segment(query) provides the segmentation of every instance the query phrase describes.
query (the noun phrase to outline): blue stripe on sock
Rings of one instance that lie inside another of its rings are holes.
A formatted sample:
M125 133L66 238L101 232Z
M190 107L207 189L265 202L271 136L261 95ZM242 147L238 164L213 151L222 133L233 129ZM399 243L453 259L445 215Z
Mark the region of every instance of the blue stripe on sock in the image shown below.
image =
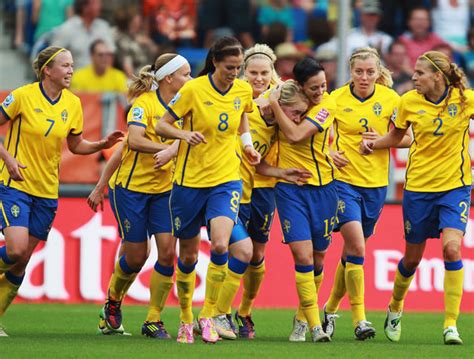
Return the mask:
M359 265L363 265L364 263L364 257L352 256L348 256L347 255L346 262Z
M463 268L463 264L462 260L457 260L459 261L451 262L444 262L445 266L445 270L452 271L454 271L459 270Z
M213 251L211 251L211 262L217 265L223 265L227 263L228 259L228 252L227 252L220 254L216 253Z
M307 273L313 271L314 271L314 265L295 265L295 270L298 272L303 273Z
M24 278L24 274L23 276L17 276L13 274L9 271L8 270L5 274L6 279L16 286L20 286L21 285Z
M315 276L319 276L323 271L324 267L323 269L323 265L318 271L318 269L314 269L314 274Z
M345 267L346 265L346 260L341 257L341 261L340 259L342 265Z
M238 274L243 274L246 270L249 264L248 262L244 262L235 257L231 257L229 260L228 265L228 269Z
M171 277L173 275L174 271L174 266L164 266L157 262L155 263L154 270L157 272L165 276Z
M404 267L403 262L403 258L399 261L398 266L398 270L403 277L408 278L412 276L416 271L416 269L411 271L410 271Z
M123 272L127 274L131 274L139 271L137 271L133 269L127 264L126 259L124 254L120 259L119 261L119 265Z
M196 267L197 261L193 264L189 266L183 264L180 258L178 258L178 267L181 272L185 274L188 274L194 271L195 267Z
M11 265L15 264L15 261L12 260L8 257L6 249L6 246L4 246L0 248L0 257L6 264Z
M257 262L250 262L249 266L250 265L256 267L260 266L264 261L265 257L261 257L263 258Z

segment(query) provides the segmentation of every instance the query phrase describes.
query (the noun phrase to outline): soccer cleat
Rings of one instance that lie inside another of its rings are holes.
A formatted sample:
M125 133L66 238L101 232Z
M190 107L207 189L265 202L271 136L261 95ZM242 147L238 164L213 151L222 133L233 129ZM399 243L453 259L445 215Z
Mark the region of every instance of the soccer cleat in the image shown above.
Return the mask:
M401 335L401 322L402 312L391 312L389 307L388 309L384 325L384 332L386 336L390 341L395 342L399 342Z
M144 335L151 338L158 339L171 339L171 337L164 327L164 323L161 321L157 321L159 322L145 322L142 326L141 331L142 335Z
M235 340L237 337L233 331L230 325L226 314L216 316L211 319L214 323L215 329L218 334L220 338L231 340Z
M238 336L239 332L238 328L236 327L234 321L233 323L232 315L230 314L226 314L226 317L229 323L229 325L236 336Z
M304 321L298 320L295 315L293 319L293 328L291 333L289 337L289 341L292 342L302 342L306 341L306 334L309 330L308 329L308 323Z
M375 328L371 327L372 323L364 320L363 321L359 321L354 331L357 340L363 341L369 338L374 338L376 333L376 332Z
M195 318L193 324L193 331L194 335L199 336L201 335L201 331L202 332L199 324L198 319Z
M327 334L332 338L334 334L336 325L336 318L339 318L339 315L335 313L327 313L324 307L324 319L322 325L323 331Z
M236 311L235 315L235 319L237 323L239 328L238 330L239 336L240 338L249 339L254 339L256 334L254 327L254 324L252 320L250 315L245 317L241 316Z
M193 324L191 323L188 324L181 322L179 327L177 339L177 342L183 344L193 344L194 342L193 329Z
M0 325L0 337L8 337L8 334L6 332L4 327Z
M321 326L316 326L311 329L312 342L329 342L331 341L331 337L326 333L324 331Z
M462 345L463 343L462 339L461 339L456 327L452 326L450 326L443 330L444 344L451 345Z
M121 302L108 299L103 309L104 318L108 327L113 330L118 330L122 325Z
M216 343L219 339L219 336L215 328L214 321L210 318L200 318L198 322L199 322L199 326L201 330L201 332L202 340L207 343L212 343L212 344Z
M132 335L130 334L125 332L123 327L122 324L117 328L116 329L112 327L111 326L107 320L106 313L107 313L106 309L107 303L101 310L99 314L99 322L97 330L97 333L100 334L108 335L115 334L128 335ZM120 318L121 320L121 316L120 314Z

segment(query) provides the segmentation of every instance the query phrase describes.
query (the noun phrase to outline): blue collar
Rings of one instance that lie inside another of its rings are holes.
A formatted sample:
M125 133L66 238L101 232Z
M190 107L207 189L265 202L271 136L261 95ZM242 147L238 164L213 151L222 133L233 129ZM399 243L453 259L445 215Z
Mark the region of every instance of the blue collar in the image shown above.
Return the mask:
M231 84L227 90L223 92L218 89L214 82L212 78L212 73L208 73L208 77L212 87L221 95L223 96L227 94L231 89L233 86L233 84Z
M161 96L160 91L159 93L159 89L157 89L156 92L157 97L159 102L163 105L163 107L167 110L169 109L168 106L167 102L166 104L165 102Z
M40 91L50 104L54 105L59 102L60 98L61 100L62 91L56 100L52 100L46 93L43 86L41 81L40 80L39 85Z
M375 88L374 86L374 91L368 96L364 98L357 96L353 90L354 85L352 83L349 85L351 94L358 100L361 102L364 102L372 97L375 93Z
M450 87L446 87L444 92L440 98L436 101L432 101L430 100L424 95L422 96L426 99L425 100L436 105L440 104L447 96L449 88Z

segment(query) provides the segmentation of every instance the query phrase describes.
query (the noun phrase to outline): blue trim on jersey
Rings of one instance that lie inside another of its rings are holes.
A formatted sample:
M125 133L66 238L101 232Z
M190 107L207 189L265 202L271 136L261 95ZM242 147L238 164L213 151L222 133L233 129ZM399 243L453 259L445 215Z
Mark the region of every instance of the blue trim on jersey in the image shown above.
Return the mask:
M448 94L449 87L447 86L442 96L436 101L433 101L429 100L424 94L423 96L425 100L436 105L437 105L443 101L446 97Z
M364 263L364 257L354 256L347 255L346 262L358 265L363 265Z
M353 90L354 86L355 85L351 84L349 86L351 94L359 101L363 103L372 97L373 97L375 93L376 87L374 87L374 91L368 96L364 98L360 97L355 94Z
M17 276L13 274L9 271L8 270L5 274L6 279L16 286L21 286L22 283L24 278L24 274L23 276Z
M325 155L326 161L329 165L331 168L331 175L333 181L335 179L334 172L334 167L330 160L328 155L326 153ZM321 150L323 154L324 152L324 150L329 129L326 129L323 141L322 149Z
M295 263L295 269L297 272L304 273L313 272L314 270L314 265L296 265Z
M445 268L445 270L449 271L453 271L460 270L463 268L463 264L462 260L457 260L459 261L451 262L444 262Z
M7 120L11 120L10 116L8 115L2 106L0 106L0 110L6 118Z
M182 172L181 181L180 185L183 185L184 181L185 171L188 158L190 151L192 146L186 142L186 143L188 147L186 151L185 159L184 160ZM190 130L192 133L193 129L193 123L192 118L193 120L192 114L189 119L190 123ZM181 146L181 143L185 142L181 140L179 146ZM179 153L179 148L178 151Z
M156 93L158 100L163 106L168 112L169 110L168 104L163 100L163 98L161 96L159 89L158 90L157 88Z
M126 125L130 126L128 125L132 125L139 126L145 128L147 127L147 125L143 123L134 121L131 121Z
M5 263L9 265L11 265L15 264L15 261L11 260L8 256L6 250L6 246L4 246L0 248L0 257L3 261Z
M170 277L173 275L174 271L174 266L164 266L162 265L157 261L154 266L154 270L162 275Z
M231 257L228 262L228 269L233 272L238 274L243 275L249 265L249 263L248 262L244 262L240 260L234 256L235 257Z
M171 108L169 108L167 109L170 114L175 120L175 121L179 121L180 119L176 114Z
M227 90L223 92L218 89L214 82L212 78L212 73L208 73L208 77L211 85L220 95L224 96L230 91L233 86L233 83L231 84Z
M403 258L399 261L398 266L398 270L401 275L406 278L408 278L412 276L416 271L416 269L411 271L410 271L404 267L403 262Z
M188 265L183 264L180 258L178 256L178 267L181 272L185 274L189 274L193 272L195 269L196 265L198 261L197 261L193 264L188 266Z
M461 164L460 168L461 172L461 182L463 186L467 186L466 185L463 178L464 176L464 172L463 168L464 164L464 152L465 146L464 146L466 134L467 134L470 128L470 122L469 120L465 131L463 135L462 143L461 156Z
M324 130L322 126L320 124L309 117L305 117L305 120L307 120L311 123L317 127L319 132L323 132Z
M127 181L126 184L125 188L128 189L129 184L133 175L134 171L135 168L137 163L139 152L136 152L134 161Z
M217 265L225 265L228 261L228 252L227 252L220 254L217 253L213 251L211 251L211 259L210 257L211 262Z
M416 152L418 147L417 144L415 131L413 131L413 140L412 145L415 144L415 150L412 152L410 154L407 162L405 174L405 189L408 182L408 175L410 167L412 163L412 158L413 156ZM411 149L411 146L410 147Z
M319 168L319 165L315 155L314 148L313 148L314 143L314 139L315 135L312 135L311 138L311 151L312 157L315 163L317 172L318 173L319 183L321 187L322 185L322 180Z
M62 94L62 90L61 92L56 100L52 100L46 93L43 87L42 82L39 82L39 87L43 95L51 105L56 105L54 104L58 103L61 98Z
M22 120L22 116L20 114L18 121L17 139L16 140L15 149L13 157L16 159L18 153L18 149L20 140L20 136ZM6 186L10 186L11 181L11 177L10 176L8 182Z

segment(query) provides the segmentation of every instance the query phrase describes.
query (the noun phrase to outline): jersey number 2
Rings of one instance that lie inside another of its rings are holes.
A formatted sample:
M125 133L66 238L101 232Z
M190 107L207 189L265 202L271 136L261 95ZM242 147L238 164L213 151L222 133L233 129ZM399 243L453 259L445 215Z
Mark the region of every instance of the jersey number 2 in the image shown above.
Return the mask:
M438 126L434 132L433 133L434 136L443 136L444 134L445 133L441 132L441 128L443 124L443 120L442 119L438 117L439 118L435 118L433 121L434 124L438 124Z

